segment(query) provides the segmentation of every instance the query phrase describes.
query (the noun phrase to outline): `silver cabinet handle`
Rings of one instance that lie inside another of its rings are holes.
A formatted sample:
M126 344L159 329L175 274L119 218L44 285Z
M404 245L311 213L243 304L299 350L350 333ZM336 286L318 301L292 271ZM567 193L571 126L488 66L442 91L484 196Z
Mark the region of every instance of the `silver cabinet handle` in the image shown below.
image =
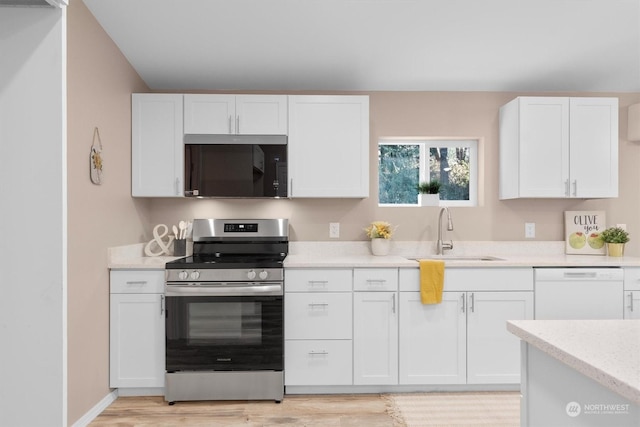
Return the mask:
M180 178L176 177L175 181L175 185L176 195L180 195Z
M129 285L142 285L147 284L147 281L143 281L145 280L141 281L127 281L126 284Z
M317 286L327 286L329 282L326 280L309 280L308 283L308 285L312 287Z
M570 196L570 186L568 178L566 181L565 179L565 196Z
M576 196L577 196L577 180L574 180L573 183L574 188L573 195Z
M476 294L472 293L470 295L470 305L469 307L471 312L474 313L475 311L475 295Z
M396 293L392 294L392 313L395 314L396 312Z
M464 313L466 312L466 296L467 295L463 294L461 296L461 312Z
M236 116L236 132L234 133L239 134L240 134L240 120L239 116Z
M317 351L311 350L313 351L311 351L307 353L311 356L322 355L326 355L330 354L326 351L325 350Z
M307 305L311 308L320 307L326 308L330 305L327 303L310 303Z
M629 292L629 308L630 312L632 312L634 311L633 296L633 292Z
M233 116L229 115L228 120L228 132L229 134L233 134L232 123L232 117Z
M165 299L164 295L160 295L160 315L162 316L164 313L164 305Z
M366 279L366 283L372 285L384 285L386 282L386 280L384 279Z

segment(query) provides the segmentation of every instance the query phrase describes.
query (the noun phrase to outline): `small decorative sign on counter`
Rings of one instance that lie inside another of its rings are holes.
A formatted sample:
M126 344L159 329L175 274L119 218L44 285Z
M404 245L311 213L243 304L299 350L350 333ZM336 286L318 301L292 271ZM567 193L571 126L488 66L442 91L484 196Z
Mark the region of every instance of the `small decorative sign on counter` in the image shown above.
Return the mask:
M605 246L600 234L606 227L606 213L603 211L565 211L565 250L566 254L580 254L605 255L606 251Z

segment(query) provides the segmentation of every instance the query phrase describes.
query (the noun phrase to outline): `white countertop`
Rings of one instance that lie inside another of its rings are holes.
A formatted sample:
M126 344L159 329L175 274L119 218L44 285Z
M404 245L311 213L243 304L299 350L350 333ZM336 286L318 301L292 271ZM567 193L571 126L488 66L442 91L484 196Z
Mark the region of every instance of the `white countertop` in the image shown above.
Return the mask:
M628 257L616 257L585 255L498 255L486 254L500 258L495 260L451 259L445 259L445 266L450 267L458 267L462 268L469 267L609 267L640 266L640 258ZM384 256L362 255L288 255L284 263L285 268L293 268L368 267L391 267L418 268L418 261L397 255ZM430 258L427 254L424 258Z
M445 260L447 267L463 268L472 267L640 267L640 257L613 257L594 255L564 255L564 242L515 242L455 242L454 251L447 251L447 255L463 257L486 255L500 258L492 261L470 260ZM346 242L294 242L289 243L290 251L283 265L287 268L384 268L418 268L418 262L410 258L430 258L433 254L433 242L418 241L394 242L390 256L372 256L370 250L370 241ZM144 256L144 244L132 244L108 249L108 268L113 269L163 269L165 263L181 257L168 256L148 257Z
M522 320L508 322L507 329L526 342L584 375L596 381L605 387L640 405L640 320Z

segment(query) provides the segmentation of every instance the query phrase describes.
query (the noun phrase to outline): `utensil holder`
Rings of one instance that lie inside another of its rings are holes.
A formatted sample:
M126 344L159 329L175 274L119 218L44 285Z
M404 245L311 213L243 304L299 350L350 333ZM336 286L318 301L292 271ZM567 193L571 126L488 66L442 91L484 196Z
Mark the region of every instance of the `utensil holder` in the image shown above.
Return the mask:
M174 256L186 256L186 239L175 239L174 242Z

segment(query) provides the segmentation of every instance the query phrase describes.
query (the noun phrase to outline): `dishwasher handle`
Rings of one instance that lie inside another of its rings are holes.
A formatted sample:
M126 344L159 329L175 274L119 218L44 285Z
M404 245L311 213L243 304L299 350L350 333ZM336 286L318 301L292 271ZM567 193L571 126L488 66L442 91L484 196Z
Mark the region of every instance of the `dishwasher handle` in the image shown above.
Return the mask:
M612 268L604 267L597 268L579 267L569 268L534 268L535 282L552 281L577 281L581 280L586 281L622 281L624 278L624 270L616 267Z
M570 279L594 279L598 278L598 276L597 272L593 271L584 272L572 271L568 271L563 273L563 278Z

